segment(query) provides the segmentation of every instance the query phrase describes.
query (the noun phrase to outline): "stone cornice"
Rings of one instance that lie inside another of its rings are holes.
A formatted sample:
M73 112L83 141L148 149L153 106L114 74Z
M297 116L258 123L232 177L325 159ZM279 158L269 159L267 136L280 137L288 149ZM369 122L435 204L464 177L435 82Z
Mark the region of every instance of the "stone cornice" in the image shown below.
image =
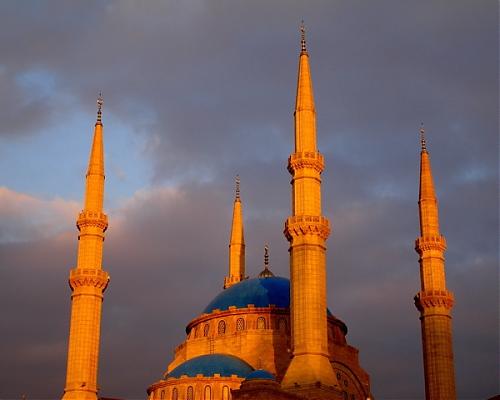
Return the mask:
M444 308L448 310L452 308L454 303L454 297L453 293L447 290L427 290L425 291L419 291L414 298L415 305L418 310L422 312L427 309L438 308Z
M445 237L441 235L436 236L430 236L418 237L415 241L415 249L421 256L424 251L432 250L445 251L447 247Z
M287 219L285 223L284 233L288 241L292 241L294 237L306 235L319 235L323 240L327 239L330 233L330 226L327 217L319 216L299 215L297 216L292 216Z
M105 290L108 284L110 279L109 274L105 271L97 269L81 268L77 268L70 270L69 284L73 291L76 287L93 287Z
M78 229L81 231L81 228L90 226L97 227L103 230L103 233L108 228L108 222L107 215L101 212L84 210L80 212L76 224Z
M324 162L324 158L322 154L316 151L317 152L301 152L293 153L289 156L287 170L293 175L297 169L308 168L312 168L316 170L320 174L324 169L325 164Z

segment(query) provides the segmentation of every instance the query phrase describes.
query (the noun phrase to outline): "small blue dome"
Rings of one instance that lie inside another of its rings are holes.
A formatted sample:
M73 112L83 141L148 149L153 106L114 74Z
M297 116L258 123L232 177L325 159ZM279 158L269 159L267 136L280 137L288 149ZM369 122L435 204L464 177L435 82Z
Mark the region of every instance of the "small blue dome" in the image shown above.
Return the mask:
M215 297L202 312L209 314L216 309L223 310L227 310L230 306L234 306L238 308L246 308L250 303L258 307L268 307L272 304L281 308L289 308L290 302L290 280L280 277L268 277L266 278L256 278L245 280L225 290Z
M249 364L237 357L231 355L221 354L210 354L196 357L188 360L174 368L166 377L180 378L182 375L186 375L190 377L195 377L199 374L206 376L212 376L215 374L219 374L224 377L229 377L233 375L244 378L254 370Z
M275 380L275 376L271 373L270 372L265 370L260 369L252 372L246 377L246 380L262 379L265 380Z

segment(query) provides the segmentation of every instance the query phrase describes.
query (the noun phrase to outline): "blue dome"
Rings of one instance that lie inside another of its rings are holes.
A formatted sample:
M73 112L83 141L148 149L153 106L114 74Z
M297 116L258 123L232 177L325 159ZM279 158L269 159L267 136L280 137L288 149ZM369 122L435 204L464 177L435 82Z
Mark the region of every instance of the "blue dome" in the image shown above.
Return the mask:
M260 369L252 372L246 377L246 380L262 379L265 380L275 380L275 378L273 374L265 370Z
M204 355L189 359L172 370L166 377L180 378L182 375L186 375L190 377L194 377L198 374L211 377L215 374L219 374L224 377L229 377L233 375L244 378L252 372L253 368L244 361L237 357L231 355L221 354L212 354L208 355Z
M290 308L290 281L286 278L273 276L273 277L247 279L234 285L218 294L206 307L202 312L209 314L215 309L224 310L228 310L231 305L237 308L246 308L250 303L257 307L268 307L271 305L281 308ZM329 309L327 309L327 315L332 315Z
M268 307L272 304L281 308L289 308L290 302L290 280L280 277L268 277L266 278L256 278L245 280L225 290L215 297L202 312L209 314L215 309L226 310L231 306L238 308L246 308L250 303L257 307Z

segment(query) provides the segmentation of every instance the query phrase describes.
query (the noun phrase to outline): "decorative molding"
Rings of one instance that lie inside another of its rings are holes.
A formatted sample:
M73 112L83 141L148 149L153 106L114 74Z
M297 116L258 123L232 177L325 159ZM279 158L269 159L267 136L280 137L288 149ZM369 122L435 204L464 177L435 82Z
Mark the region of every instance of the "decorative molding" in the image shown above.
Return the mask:
M110 279L109 274L105 271L96 269L78 268L70 270L69 284L73 291L76 287L93 287L101 289L104 291L109 283Z
M426 309L434 308L439 307L443 307L449 310L453 307L454 303L454 297L453 293L447 290L428 290L424 291L419 291L414 298L415 305L420 312L422 312Z
M108 226L108 220L107 215L101 212L97 212L93 211L84 210L80 212L76 224L79 231L84 227L91 226L97 227L101 229L105 232Z
M441 235L437 236L430 236L418 237L415 241L415 249L420 256L425 251L432 250L436 250L444 252L446 250L447 246L445 237Z
M313 168L319 173L323 172L325 165L324 158L322 154L318 152L296 152L298 153L293 153L289 156L287 170L293 175L297 169L308 168Z
M284 233L288 241L292 241L294 237L296 237L311 234L320 236L323 240L327 239L330 233L330 227L328 219L322 216L316 216L301 215L297 216L292 216L287 219L285 223Z

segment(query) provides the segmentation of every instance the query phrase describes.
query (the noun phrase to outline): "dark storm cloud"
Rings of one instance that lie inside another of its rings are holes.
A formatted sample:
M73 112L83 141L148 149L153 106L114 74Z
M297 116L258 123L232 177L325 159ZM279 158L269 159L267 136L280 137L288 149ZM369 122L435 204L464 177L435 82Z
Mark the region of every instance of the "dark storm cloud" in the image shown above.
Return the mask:
M55 111L75 106L54 101L59 95L70 96L88 110L99 88L106 94L106 108L140 134L155 171L150 182L160 186L137 194L121 209L114 212L105 248L104 267L113 275L104 306L100 382L103 394L133 398L143 397L145 388L160 376L183 337L183 328L219 290L226 267L233 175L241 173L248 249L247 266L253 276L261 269L263 243L270 242L273 271L288 276L287 244L282 235L283 221L289 213L290 190L285 161L292 148L293 110L298 46L296 24L303 17L306 21L318 117L319 146L328 161L324 175L323 206L334 227L329 244L329 301L332 311L348 324L350 342L360 348L360 361L370 374L377 399L423 397L419 320L411 299L419 288L418 263L412 244L417 234L418 126L425 121L439 201L442 231L448 239L447 266L448 286L455 292L454 333L459 398L485 398L497 391L498 313L497 5L494 1L262 2L145 2L119 1L71 3L55 2L1 3L0 134L34 134L37 127L51 123ZM55 398L63 387L69 312L69 291L65 282L68 269L75 263L76 233L50 238L27 236L28 243L1 244L1 280L10 284L0 293L4 319L0 396L15 398L26 392L33 398ZM161 188L164 182L176 182L176 189ZM32 222L19 216L23 230Z

